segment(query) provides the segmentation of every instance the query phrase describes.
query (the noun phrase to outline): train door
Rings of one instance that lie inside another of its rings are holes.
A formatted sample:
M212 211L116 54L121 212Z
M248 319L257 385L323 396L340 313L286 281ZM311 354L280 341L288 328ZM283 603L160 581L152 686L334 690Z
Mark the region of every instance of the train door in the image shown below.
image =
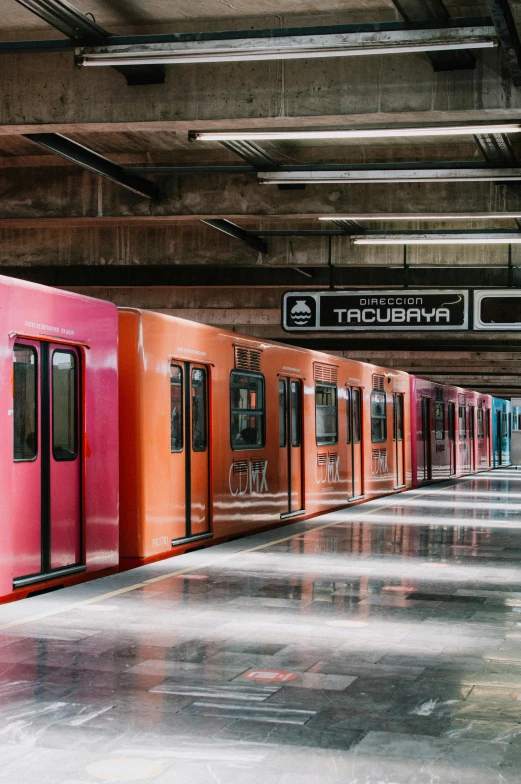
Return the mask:
M354 500L362 497L364 493L363 482L362 439L361 429L362 427L361 406L362 396L360 388L354 387L346 387L346 409L348 457L348 500Z
M393 393L393 439L395 443L395 463L396 467L395 482L395 489L405 486L405 457L403 427L403 413L404 409L403 398L403 394L399 393Z
M503 455L503 413L501 409L496 409L496 442L494 448L496 456L495 465L501 466L503 463L502 457Z
M169 513L173 518L173 529L172 544L179 544L185 541L205 538L211 535L209 507L210 485L208 423L209 416L208 393L208 371L206 366L172 359L170 369L171 429L170 439L171 465L172 508Z
M448 427L449 449L449 457L450 475L454 475L457 473L456 450L456 410L454 402L448 402Z
M83 420L80 363L80 356L77 348L62 344L23 339L14 344L13 369L13 520L20 522L14 528L15 588L36 583L47 577L64 576L82 570L81 491L81 456L80 425Z
M284 452L281 456L281 460L285 468L287 495L287 509L281 516L293 515L304 511L302 441L303 434L302 415L302 384L301 380L289 377L281 377L279 381L279 446Z
M475 407L470 405L468 412L469 434L469 447L470 451L469 460L469 468L472 472L476 470L476 457L475 426Z
M487 444L486 448L487 450L488 466L493 468L493 448L491 434L491 409L487 407L486 412L486 417L485 421L486 431L485 429L486 435Z
M422 428L421 432L423 455L423 480L427 481L432 479L432 460L431 437L431 400L427 397L421 397Z

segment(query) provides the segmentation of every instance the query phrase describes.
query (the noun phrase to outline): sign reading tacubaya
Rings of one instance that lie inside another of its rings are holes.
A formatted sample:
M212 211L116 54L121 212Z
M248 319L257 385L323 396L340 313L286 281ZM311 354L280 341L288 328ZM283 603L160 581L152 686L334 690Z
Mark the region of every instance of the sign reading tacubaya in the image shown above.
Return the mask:
M459 290L408 290L290 292L284 293L282 307L282 327L288 331L342 331L435 330L439 331L468 329L468 292Z

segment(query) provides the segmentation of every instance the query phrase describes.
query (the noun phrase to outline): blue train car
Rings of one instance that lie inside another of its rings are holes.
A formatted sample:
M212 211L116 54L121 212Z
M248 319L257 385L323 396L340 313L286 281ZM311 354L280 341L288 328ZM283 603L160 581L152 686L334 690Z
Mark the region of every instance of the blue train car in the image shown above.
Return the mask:
M511 464L511 443L512 421L512 409L510 401L497 398L492 398L492 442L493 464L494 468Z

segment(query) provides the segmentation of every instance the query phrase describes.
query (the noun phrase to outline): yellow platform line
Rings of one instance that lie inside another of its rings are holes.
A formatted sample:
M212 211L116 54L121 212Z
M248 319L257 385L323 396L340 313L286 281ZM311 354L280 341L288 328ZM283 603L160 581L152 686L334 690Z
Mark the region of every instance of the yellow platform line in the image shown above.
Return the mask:
M28 624L91 604L104 601L111 598L143 588L156 583L194 571L216 566L235 557L263 549L326 529L341 524L343 521L336 520L327 522L306 530L259 545L232 553L220 559L188 567L118 589L73 604L63 609L50 611L25 618L11 621L0 625L0 631ZM382 510L392 508L393 503L386 503L374 508L366 509L357 516L362 517ZM407 496L413 498L432 493L432 485ZM337 515L351 509L358 509L361 504L332 512L325 512L326 515L333 514ZM399 497L401 493L385 497L388 499ZM303 523L306 521L299 521L295 524Z

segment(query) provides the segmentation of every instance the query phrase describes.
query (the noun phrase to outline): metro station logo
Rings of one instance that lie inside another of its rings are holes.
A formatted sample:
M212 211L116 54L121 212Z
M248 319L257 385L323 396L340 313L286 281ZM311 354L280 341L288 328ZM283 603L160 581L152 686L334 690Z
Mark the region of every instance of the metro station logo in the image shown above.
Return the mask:
M317 323L316 312L317 311L315 299L310 296L301 295L297 296L287 296L285 303L286 318L288 326L304 328L316 327Z

